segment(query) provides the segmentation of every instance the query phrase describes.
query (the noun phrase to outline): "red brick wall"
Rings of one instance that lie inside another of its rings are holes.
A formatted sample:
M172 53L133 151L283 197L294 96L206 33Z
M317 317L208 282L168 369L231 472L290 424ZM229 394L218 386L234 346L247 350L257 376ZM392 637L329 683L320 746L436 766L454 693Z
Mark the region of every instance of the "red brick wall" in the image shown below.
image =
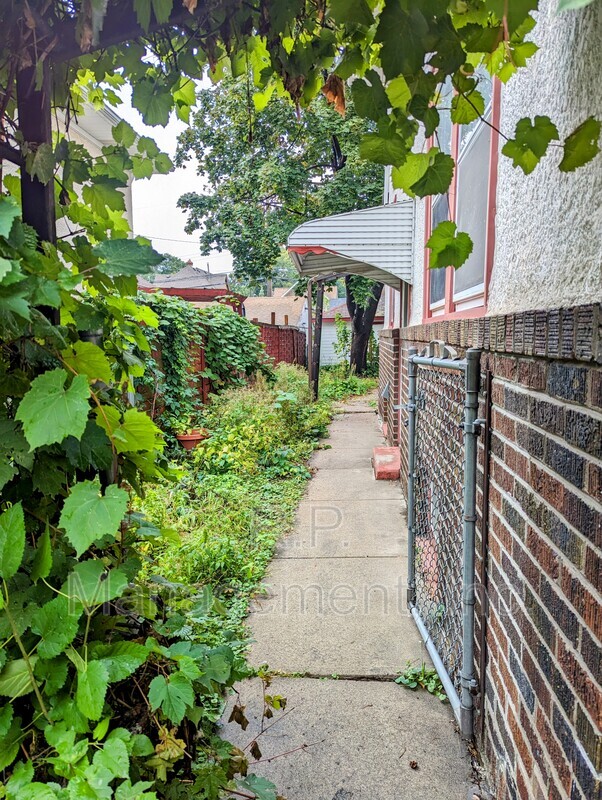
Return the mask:
M601 499L602 477L602 372L601 309L600 305L479 319L435 323L401 330L402 359L407 358L407 348L439 339L459 349L474 346L483 349L482 368L492 372L489 505L485 517L489 527L487 602L477 609L477 641L484 623L487 629L487 663L483 694L479 697L480 713L484 713L484 733L479 743L498 800L509 798L559 800L600 800L602 790L599 775L602 768L602 510ZM479 459L479 537L483 527L483 485L484 449L481 441ZM408 444L401 426L402 462ZM482 397L481 416L485 413L486 398Z
M386 427L386 434L389 441L393 444L399 444L399 412L394 410L393 406L399 404L400 356L400 331L396 329L383 329L379 336L379 390L378 395L379 413ZM383 398L383 392L388 384L388 399ZM404 467L402 463L402 472Z
M304 332L294 327L273 325L265 323L253 323L258 325L261 339L265 344L268 355L272 357L276 363L284 363L306 365L306 337Z

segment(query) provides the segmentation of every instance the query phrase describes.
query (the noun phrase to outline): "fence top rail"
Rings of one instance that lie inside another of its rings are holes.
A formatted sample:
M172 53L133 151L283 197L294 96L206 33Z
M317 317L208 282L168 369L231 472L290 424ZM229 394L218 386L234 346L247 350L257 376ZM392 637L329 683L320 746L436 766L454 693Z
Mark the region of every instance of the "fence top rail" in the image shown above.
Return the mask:
M442 358L428 357L414 355L409 357L409 361L418 366L428 366L438 368L461 371L465 371L467 366L467 359L455 360Z

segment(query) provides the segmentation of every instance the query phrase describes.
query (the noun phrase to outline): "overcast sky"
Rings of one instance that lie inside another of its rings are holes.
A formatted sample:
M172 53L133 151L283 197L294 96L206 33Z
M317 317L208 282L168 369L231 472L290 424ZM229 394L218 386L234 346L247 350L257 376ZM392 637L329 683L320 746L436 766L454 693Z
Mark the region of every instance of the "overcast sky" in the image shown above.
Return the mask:
M194 265L207 269L207 263L212 272L230 271L232 258L229 253L215 253L207 257L199 254L198 234L189 235L184 232L186 217L183 211L177 208L177 201L182 194L202 187L201 179L196 173L196 166L193 161L167 175L155 175L148 179L136 180L133 185L133 220L134 234L148 236L157 252L174 254L185 261L192 260ZM162 150L166 152L173 158L176 149L178 136L187 126L173 115L166 127L149 127L144 124L138 111L131 106L129 92L123 91L124 102L115 111L132 125L138 133L151 136Z

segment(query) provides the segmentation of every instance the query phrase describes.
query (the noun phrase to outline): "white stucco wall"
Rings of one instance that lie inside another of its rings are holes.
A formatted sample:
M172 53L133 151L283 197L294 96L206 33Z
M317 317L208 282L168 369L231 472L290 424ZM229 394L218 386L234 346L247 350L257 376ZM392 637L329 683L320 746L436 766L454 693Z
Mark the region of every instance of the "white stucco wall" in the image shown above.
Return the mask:
M512 161L501 155L499 163L496 228L496 247L487 314L534 309L576 305L602 299L602 154L574 173L562 173L557 169L563 152L560 147L551 147L549 153L529 176L512 167ZM519 71L502 90L501 131L512 135L517 121L524 116L547 115L556 123L562 139L591 114L602 119L602 2L595 0L588 8L556 15L557 0L541 0L534 37L540 48L526 69Z

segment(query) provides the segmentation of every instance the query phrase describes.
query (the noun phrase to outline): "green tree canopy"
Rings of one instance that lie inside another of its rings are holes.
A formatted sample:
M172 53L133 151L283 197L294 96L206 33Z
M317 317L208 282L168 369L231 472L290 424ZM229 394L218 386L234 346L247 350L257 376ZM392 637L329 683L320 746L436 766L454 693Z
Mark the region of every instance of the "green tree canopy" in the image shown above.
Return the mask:
M189 192L180 199L179 205L188 211L187 232L201 230L201 253L226 249L232 252L236 276L241 279L260 280L271 277L289 233L304 220L378 204L382 198L383 168L360 158L359 143L362 135L374 128L374 124L359 117L350 103L344 118L321 96L300 115L286 98L274 95L262 110L256 109L248 79L243 76L238 79L225 79L218 86L201 90L197 96L198 111L193 114L191 127L180 136L176 162L180 165L194 156L207 187L203 193Z

